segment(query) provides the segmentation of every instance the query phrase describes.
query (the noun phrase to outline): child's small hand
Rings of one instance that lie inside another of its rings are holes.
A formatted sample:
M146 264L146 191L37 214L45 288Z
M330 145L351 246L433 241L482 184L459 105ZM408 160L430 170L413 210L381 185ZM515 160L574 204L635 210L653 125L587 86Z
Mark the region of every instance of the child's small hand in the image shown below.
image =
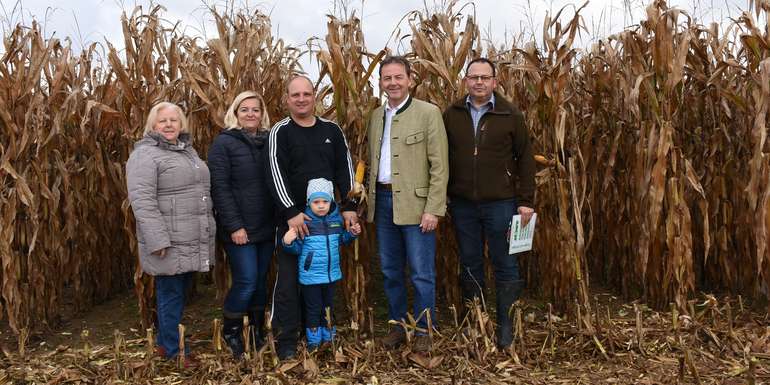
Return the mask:
M291 227L286 233L283 238L283 243L287 245L289 245L294 242L297 238L297 233L295 229L296 228Z
M349 227L349 230L352 235L357 236L361 233L361 227L359 223L355 223Z

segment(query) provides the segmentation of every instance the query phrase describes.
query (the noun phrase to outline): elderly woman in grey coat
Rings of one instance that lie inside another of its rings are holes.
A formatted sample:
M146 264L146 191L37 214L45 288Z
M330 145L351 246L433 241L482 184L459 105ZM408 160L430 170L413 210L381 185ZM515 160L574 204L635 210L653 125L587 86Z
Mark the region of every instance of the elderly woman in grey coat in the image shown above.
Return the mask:
M144 272L155 277L157 316L157 352L166 359L177 355L179 350L178 325L181 321L185 299L185 289L190 283L194 272L206 272L214 259L215 229L210 192L209 170L191 145L185 117L180 107L171 103L163 102L154 106L148 115L143 138L136 143L126 165L128 196L136 221L136 230L141 265ZM187 365L195 363L191 360L186 360Z

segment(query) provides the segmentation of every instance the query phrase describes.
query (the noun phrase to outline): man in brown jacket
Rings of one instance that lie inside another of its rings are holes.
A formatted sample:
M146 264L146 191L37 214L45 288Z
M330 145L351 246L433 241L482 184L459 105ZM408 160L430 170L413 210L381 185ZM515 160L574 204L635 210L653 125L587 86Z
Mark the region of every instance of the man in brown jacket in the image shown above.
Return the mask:
M483 57L470 62L466 69L465 83L469 93L448 107L443 115L449 147L450 178L448 188L449 206L460 250L462 297L469 302L475 297L483 298L484 282L484 237L488 245L489 256L494 266L497 306L497 344L502 350L512 344L512 328L509 310L522 291L525 282L520 278L517 256L508 254L508 233L513 213L522 214L522 222L527 224L533 213L535 165L528 132L521 112L494 90L497 84L495 64Z

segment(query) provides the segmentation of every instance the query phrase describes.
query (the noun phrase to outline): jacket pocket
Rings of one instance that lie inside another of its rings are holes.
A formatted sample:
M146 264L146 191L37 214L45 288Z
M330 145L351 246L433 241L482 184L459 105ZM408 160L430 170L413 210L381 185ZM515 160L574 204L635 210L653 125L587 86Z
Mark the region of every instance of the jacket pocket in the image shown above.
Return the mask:
M420 197L427 198L429 193L429 188L427 187L422 187L420 188L416 188L415 191L416 196Z
M312 264L312 260L314 253L315 252L309 252L305 259L303 267L305 271L309 271Z
M406 137L405 143L409 145L409 144L413 144L418 143L424 140L424 132L420 132L413 134Z

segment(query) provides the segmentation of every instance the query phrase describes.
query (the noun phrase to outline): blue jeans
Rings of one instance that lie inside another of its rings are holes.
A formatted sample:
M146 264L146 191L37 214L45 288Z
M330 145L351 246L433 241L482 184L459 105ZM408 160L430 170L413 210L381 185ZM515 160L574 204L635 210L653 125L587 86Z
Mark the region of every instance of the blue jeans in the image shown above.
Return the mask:
M410 277L414 290L413 315L421 328L427 328L427 316L421 313L429 308L432 322L435 326L435 264L436 242L435 231L423 233L418 225L396 225L393 221L393 197L390 191L378 189L376 197L375 220L381 266L384 277L384 289L388 302L389 319L399 321L406 318L407 310L407 294L405 278L405 269L407 262L410 270Z
M172 358L178 354L179 348L179 337L178 326L182 320L182 316L185 303L185 297L186 291L192 281L193 273L189 272L175 275L163 276L155 276L156 303L157 309L157 345L165 349L166 358ZM189 348L186 343L184 351L189 352Z
M493 265L496 282L520 281L520 276L517 256L508 253L509 244L508 235L511 220L517 207L515 200L511 199L487 202L475 202L459 198L451 198L449 207L456 234L456 238L459 246L461 267L461 280L476 282L484 288L484 238L486 238L488 249L488 254Z
M274 249L274 241L256 243L249 243L242 246L227 242L224 246L227 254L232 280L232 284L224 303L224 315L228 318L242 318L248 311L264 307L267 300L267 290L266 286L267 274Z

